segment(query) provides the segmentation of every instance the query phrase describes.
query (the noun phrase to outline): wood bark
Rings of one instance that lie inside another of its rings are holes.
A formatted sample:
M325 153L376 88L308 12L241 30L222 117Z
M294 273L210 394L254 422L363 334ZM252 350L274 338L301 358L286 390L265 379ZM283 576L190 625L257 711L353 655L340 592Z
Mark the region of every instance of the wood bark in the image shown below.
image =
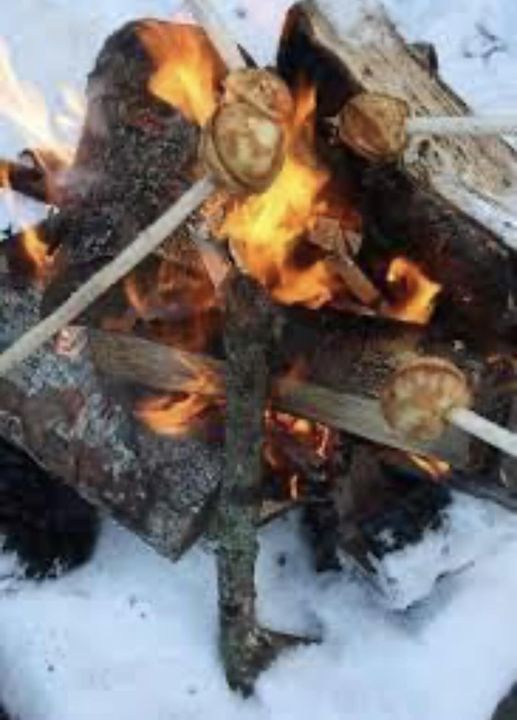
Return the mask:
M225 470L219 503L218 566L221 652L230 686L249 692L259 668L257 652L262 645L256 620L254 571L258 548L255 526L258 520L258 496L262 475L263 426L269 387L268 351L271 338L271 316L269 303L261 287L245 276L237 274L229 279L226 291L225 334L226 370L225 374L226 404Z
M0 382L0 436L26 450L39 464L77 490L82 496L125 525L169 558L176 559L202 532L221 477L221 452L215 447L209 447L195 440L172 440L157 435L136 423L122 396L99 379L95 368L84 351L68 357L56 353L53 346L47 346L26 362L10 371ZM13 288L5 278L0 278L2 301L0 308L0 347L5 347L37 318L40 298L36 290Z
M236 271L227 281L226 290L224 343L226 358L225 384L226 388L226 416L225 469L218 505L218 577L220 624L220 646L229 685L247 695L251 693L257 675L273 660L280 649L299 642L298 638L264 629L258 625L256 614L255 566L258 552L257 528L260 518L260 490L263 472L264 420L269 391L269 353L272 336L271 327L271 304L263 288L254 280Z

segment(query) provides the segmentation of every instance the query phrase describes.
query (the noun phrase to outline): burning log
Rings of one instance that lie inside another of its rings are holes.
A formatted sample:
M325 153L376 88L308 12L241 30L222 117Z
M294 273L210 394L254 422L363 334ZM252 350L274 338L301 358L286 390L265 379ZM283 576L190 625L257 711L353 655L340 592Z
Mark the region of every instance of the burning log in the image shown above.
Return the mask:
M217 488L220 476L220 461L217 448L208 448L193 440L173 443L136 424L121 398L117 400L98 379L95 369L84 352L71 357L57 354L52 347L43 349L29 362L15 368L0 383L0 435L24 450L47 470L74 488L85 498L119 520L168 557L177 558L195 539L204 527L208 510ZM0 345L4 346L37 318L39 294L32 289L14 290L4 278L0 278L2 292Z
M468 447L458 432L449 429L438 441L429 443L409 440L390 430L383 418L377 401L369 396L341 392L311 383L286 379L274 385L273 403L278 409L300 417L305 417L335 428L390 446L425 455L436 455L460 467L468 465ZM131 336L94 332L89 332L89 342L94 363L99 370L108 374L157 389L167 391L189 391L210 397L219 397L224 393L222 381L223 364L209 357L177 350ZM375 393L370 380L369 392ZM339 356L340 362L346 363L345 357Z
M405 154L403 165L373 163L341 147L329 149L336 165L347 164L362 194L365 222L363 267L376 284L385 277L387 263L396 255L405 255L418 263L428 277L442 285L441 304L449 319L458 329L463 325L472 338L481 337L486 326L499 327L507 309L512 288L508 273L509 250L517 246L517 223L504 200L512 181L515 154L502 142L491 138L433 137L411 143ZM366 8L362 0L355 0L349 11L350 21L328 15L326 4L312 1L297 4L289 14L278 59L280 71L290 80L302 72L318 87L318 121L321 128L353 97L362 91L392 94L403 99L415 114L444 115L464 115L469 109L436 75L427 71L403 41L380 7Z

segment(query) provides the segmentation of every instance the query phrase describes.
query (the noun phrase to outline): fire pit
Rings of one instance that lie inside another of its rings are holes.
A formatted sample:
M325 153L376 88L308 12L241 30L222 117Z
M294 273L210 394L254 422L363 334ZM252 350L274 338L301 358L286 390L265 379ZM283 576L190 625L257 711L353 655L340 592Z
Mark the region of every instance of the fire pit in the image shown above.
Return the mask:
M38 319L49 315L181 197L203 174L198 152L202 125L204 160L232 186L215 193L163 244L56 336L22 364L11 367L0 381L0 435L36 456L38 462L175 559L207 528L217 502L220 522L219 568L222 644L230 684L248 692L258 671L280 648L300 640L260 630L255 624L253 572L256 554L255 526L293 508L301 508L319 569L336 568L344 551L368 573L375 573L371 558L415 541L438 523L451 486L515 507L511 486L515 467L501 453L449 424L472 400L475 410L504 429L510 427L515 379L514 254L509 227L488 222L479 207L490 197L492 217L503 217L496 192L507 184L514 157L510 148L493 139L425 139L409 145L403 158L380 162L342 142L336 117L349 100L364 91L404 94L408 103L423 112L465 113L465 109L416 50L405 45L383 16L357 18L357 33L382 29L385 45L353 44L335 34L317 3L302 3L289 12L280 47L273 96L286 92L291 100L277 117L248 84L246 73L227 79L223 61L200 27L152 21L130 23L108 39L90 76L81 141L72 160L44 147L32 150L30 164L4 163L3 183L56 207L41 225L9 238L4 247L2 346L6 348ZM391 388L391 402L399 401L406 388L392 385L421 356L441 382L429 393L429 379L416 374L406 413L429 408L441 392L437 433L404 432L379 400ZM242 129L261 126L263 166L246 163L239 148L258 139ZM397 80L396 60L404 65L408 87L404 93Z

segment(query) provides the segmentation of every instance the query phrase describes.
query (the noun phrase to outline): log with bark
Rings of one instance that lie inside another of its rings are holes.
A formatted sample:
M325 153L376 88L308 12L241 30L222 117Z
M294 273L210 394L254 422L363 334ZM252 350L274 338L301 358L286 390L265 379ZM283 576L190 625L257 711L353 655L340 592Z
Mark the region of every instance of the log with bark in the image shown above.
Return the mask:
M482 344L485 327L502 327L511 293L515 293L515 282L511 276L509 256L517 247L517 218L512 208L511 196L515 188L516 154L502 141L494 138L428 137L413 140L400 163L376 164L357 157L343 147L324 143L324 150L334 167L347 169L363 212L366 235L360 259L375 281L382 282L386 272L386 263L395 255L403 254L417 262L431 279L443 286L441 310L458 331ZM302 72L318 88L320 135L324 135L329 118L335 116L350 97L363 90L390 94L404 98L415 115L463 115L469 111L464 102L432 71L420 59L403 40L379 4L353 0L343 13L325 0L307 0L294 6L288 15L278 58L279 69L292 81Z
M38 463L73 487L88 500L124 524L171 559L177 558L204 528L204 518L217 489L221 467L221 456L217 449L208 447L194 440L171 442L138 425L124 406L101 381L86 353L80 353L73 358L55 353L54 347L45 347L29 361L13 369L0 383L0 435L29 453ZM4 347L37 319L40 296L35 290L15 290L5 278L0 278L2 291L0 345Z

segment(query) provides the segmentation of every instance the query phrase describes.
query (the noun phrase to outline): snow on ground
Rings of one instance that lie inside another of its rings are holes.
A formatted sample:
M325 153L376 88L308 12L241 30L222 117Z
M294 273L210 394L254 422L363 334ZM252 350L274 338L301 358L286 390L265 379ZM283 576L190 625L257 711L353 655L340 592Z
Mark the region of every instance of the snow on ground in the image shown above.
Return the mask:
M209 547L199 546L173 567L125 531L106 521L98 551L89 565L59 580L38 585L11 580L14 559L4 555L0 563L0 695L14 715L24 720L220 720L308 720L316 715L329 720L487 720L500 697L517 677L517 568L517 519L496 507L459 497L450 512L446 533L427 536L421 546L392 558L382 569L388 588L397 589L391 604L402 607L419 598L426 598L403 613L384 606L375 592L353 573L315 575L293 519L278 522L263 533L258 573L261 618L276 629L322 634L323 644L288 652L259 680L256 697L246 702L227 691L218 658L214 558ZM387 5L408 38L433 41L439 49L444 77L478 110L516 108L517 5L511 0L387 0ZM180 6L172 0L121 0L78 2L71 0L19 0L1 9L0 35L8 41L17 72L40 88L54 108L59 103L57 89L63 82L80 89L101 43L123 20L142 15L168 16ZM289 3L284 0L228 0L220 4L229 26L262 63L271 60L282 17ZM25 140L0 119L0 152L13 156ZM447 568L456 572L433 586L434 579Z

